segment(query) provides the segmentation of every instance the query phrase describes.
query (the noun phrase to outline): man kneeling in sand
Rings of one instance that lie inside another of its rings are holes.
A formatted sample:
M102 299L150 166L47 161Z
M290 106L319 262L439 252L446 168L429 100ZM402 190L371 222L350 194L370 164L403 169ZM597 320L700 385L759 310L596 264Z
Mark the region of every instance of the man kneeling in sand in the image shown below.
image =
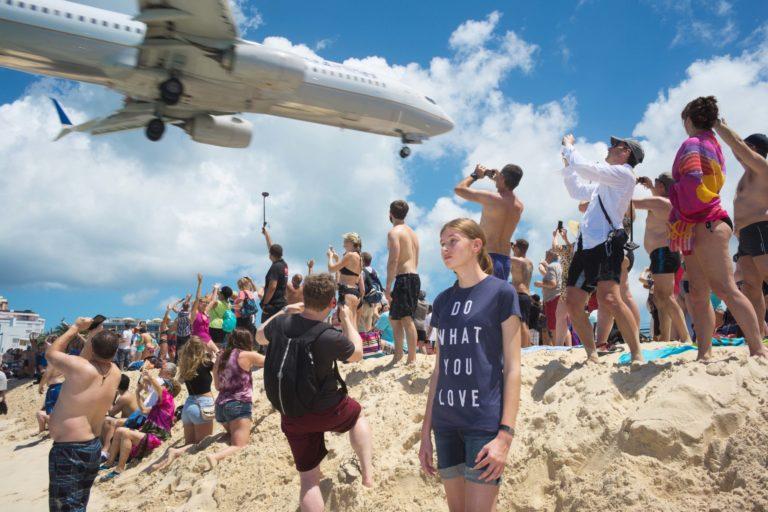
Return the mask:
M100 463L101 444L99 437L105 415L111 406L120 380L120 370L112 362L121 339L118 335L99 327L91 331L79 356L69 355L65 352L68 342L91 325L91 318L78 318L75 324L53 342L46 353L48 363L66 376L56 406L49 419L49 429L54 442L49 454L49 506L51 511L70 510L85 511L91 490Z
M321 475L319 465L328 452L324 440L324 432L349 433L351 444L359 459L362 475L362 484L370 488L373 484L371 429L358 402L348 396L346 387L338 372L337 361L356 362L363 358L362 341L346 304L338 307L342 330L338 331L324 321L336 305L336 283L329 274L307 276L304 286L304 303L285 307L261 326L257 331L256 340L260 345L268 345L264 369L265 389L271 402L281 413L281 428L289 443L300 478L300 503L302 511L321 511L325 508L319 484ZM306 393L298 394L295 390L306 389L302 384L313 380L319 386L314 398ZM314 362L314 376L302 372L309 367L300 362L311 358Z

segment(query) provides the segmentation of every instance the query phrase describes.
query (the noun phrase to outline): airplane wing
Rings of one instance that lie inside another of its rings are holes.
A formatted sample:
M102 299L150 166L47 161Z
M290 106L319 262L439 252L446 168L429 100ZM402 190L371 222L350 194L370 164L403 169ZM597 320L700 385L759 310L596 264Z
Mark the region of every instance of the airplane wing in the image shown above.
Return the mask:
M149 103L129 103L123 108L106 117L94 119L78 125L73 125L58 102L52 98L63 127L61 131L54 140L58 140L72 132L86 132L97 135L133 129L143 127L153 118L156 117L154 106Z
M194 41L206 45L211 42L230 42L239 38L239 33L230 8L228 0L138 0L140 13L133 19L147 24L147 37L166 37Z

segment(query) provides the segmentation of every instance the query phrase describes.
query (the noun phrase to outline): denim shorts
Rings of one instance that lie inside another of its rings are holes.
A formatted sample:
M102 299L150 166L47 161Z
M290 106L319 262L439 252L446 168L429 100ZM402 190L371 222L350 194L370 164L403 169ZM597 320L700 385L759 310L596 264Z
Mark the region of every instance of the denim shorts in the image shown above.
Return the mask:
M214 404L214 400L212 396L198 395L191 395L186 400L183 407L181 418L183 424L192 424L199 425L212 422L212 420L205 420L202 415L201 408L206 407L212 407Z
M498 486L501 482L500 478L493 481L480 480L480 476L487 468L479 470L473 469L475 465L475 459L482 448L497 436L497 432L491 432L476 430L451 430L439 431L434 432L438 466L438 472L443 480L461 477L468 481L475 483Z
M251 419L252 413L252 402L231 401L220 404L216 404L215 409L215 418L218 423L227 423L242 418L246 418Z

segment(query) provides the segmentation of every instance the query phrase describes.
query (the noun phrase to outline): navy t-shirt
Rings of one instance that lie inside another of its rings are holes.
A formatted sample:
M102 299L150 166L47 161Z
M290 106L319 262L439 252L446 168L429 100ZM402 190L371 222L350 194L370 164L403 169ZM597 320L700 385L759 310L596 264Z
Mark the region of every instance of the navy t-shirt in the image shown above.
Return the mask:
M472 288L460 288L457 284L439 294L433 303L432 326L437 329L437 341L439 345L439 372L432 412L432 425L435 430L473 429L496 432L502 416L503 360L503 340L501 324L512 316L520 316L517 292L509 283L490 275Z

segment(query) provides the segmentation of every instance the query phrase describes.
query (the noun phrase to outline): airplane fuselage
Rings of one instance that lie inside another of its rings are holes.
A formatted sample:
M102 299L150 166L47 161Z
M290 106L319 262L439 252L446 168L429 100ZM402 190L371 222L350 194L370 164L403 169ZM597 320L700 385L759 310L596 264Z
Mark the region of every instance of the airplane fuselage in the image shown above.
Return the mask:
M250 112L274 115L403 138L414 137L414 141L447 132L453 127L451 120L431 99L392 79L369 72L239 39L226 44L191 39L187 45L158 33L147 34L147 25L127 15L62 0L0 0L0 66L27 72L98 84L114 89L137 101L157 103L158 114L173 119L184 119L186 112L206 111L224 114ZM158 103L158 85L171 76L177 77L184 83L184 93L179 103L171 106Z

